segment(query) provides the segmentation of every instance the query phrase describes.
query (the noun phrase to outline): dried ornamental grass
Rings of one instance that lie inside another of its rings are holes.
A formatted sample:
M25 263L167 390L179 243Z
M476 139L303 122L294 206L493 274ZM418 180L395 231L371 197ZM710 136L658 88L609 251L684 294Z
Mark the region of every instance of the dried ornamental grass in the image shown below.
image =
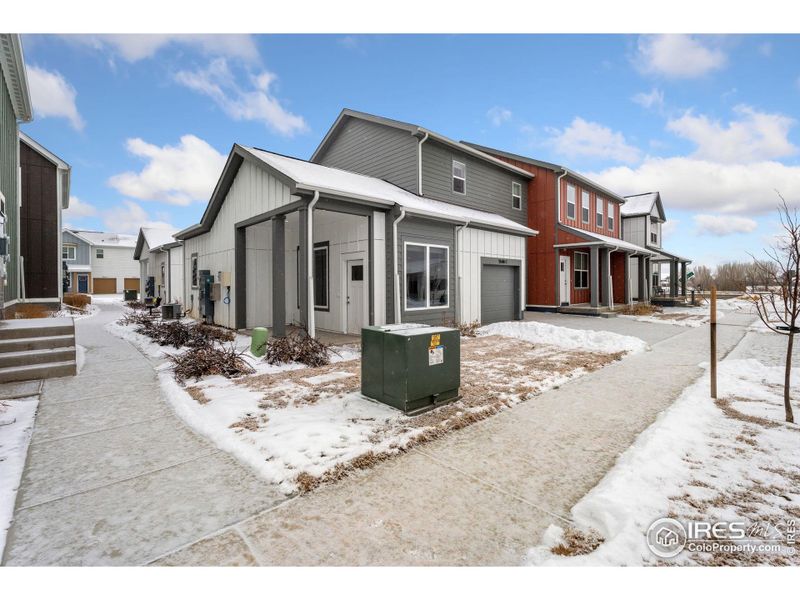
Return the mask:
M21 319L37 319L51 317L53 312L45 306L38 304L31 304L23 303L17 305L14 310L14 318Z
M91 298L89 295L77 293L66 293L63 297L63 303L76 308L83 309L88 305L91 304Z

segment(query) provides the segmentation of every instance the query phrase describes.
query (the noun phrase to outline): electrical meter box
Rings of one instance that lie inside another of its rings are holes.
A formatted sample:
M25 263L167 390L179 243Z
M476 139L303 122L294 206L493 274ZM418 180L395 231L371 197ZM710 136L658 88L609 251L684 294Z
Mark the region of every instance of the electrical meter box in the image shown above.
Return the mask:
M363 395L394 407L409 415L419 414L459 397L460 375L460 333L457 329L414 324L391 325L366 327L362 329L361 391Z

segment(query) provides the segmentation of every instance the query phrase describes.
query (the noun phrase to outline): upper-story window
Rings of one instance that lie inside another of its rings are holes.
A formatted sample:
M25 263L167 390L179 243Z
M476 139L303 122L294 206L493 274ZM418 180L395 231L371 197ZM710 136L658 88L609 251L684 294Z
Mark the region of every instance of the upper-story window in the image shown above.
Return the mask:
M609 201L607 209L607 216L608 228L612 233L614 230L614 226L615 212L614 205Z
M76 260L76 246L74 245L64 244L62 248L62 260Z
M659 244L659 223L651 222L650 235L650 242L653 244Z
M590 218L590 194L587 190L582 190L581 195L581 208L582 222L588 225Z
M567 184L567 218L573 220L576 218L576 190L575 186L571 184Z
M512 182L512 208L519 210L521 210L522 206L522 185L518 182Z
M452 165L452 180L453 192L461 194L466 194L466 165L460 161L453 160Z
M96 251L96 258L99 259L103 259L104 257L104 249L102 248L97 248Z
M605 200L601 199L600 197L596 197L596 227L602 228L604 224L604 210Z

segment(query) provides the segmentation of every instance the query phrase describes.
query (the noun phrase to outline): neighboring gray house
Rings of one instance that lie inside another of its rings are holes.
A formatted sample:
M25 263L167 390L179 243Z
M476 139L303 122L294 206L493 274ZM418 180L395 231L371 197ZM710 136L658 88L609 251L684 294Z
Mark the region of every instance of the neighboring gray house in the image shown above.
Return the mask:
M32 108L20 36L16 34L0 34L0 122L0 318L5 317L5 309L19 301L21 296L20 241L20 191L19 172L20 168L19 123L32 121L33 117Z
M62 259L66 265L69 278L68 291L95 294L115 294L127 289L139 289L139 266L133 256L136 239L133 235L104 232L65 229L62 234Z
M184 291L183 278L184 265L182 243L174 238L175 230L162 228L140 228L134 252L134 259L140 262L140 288L142 292L142 297L161 297L164 303L176 303L183 304Z
M185 303L192 316L233 328L272 327L275 335L283 335L286 323L303 322L312 336L319 330L357 334L364 325L402 322L440 323L520 319L524 305L525 237L537 234L525 225L524 202L501 215L490 209L503 195L492 183L481 207L479 175L485 167L506 191L509 207L512 203L512 180L526 181L527 175L503 168L479 152L463 150L453 154L466 163L467 173L458 172L461 180L450 184L459 189L465 175L468 194L454 193L459 203L423 197L383 179L250 148L234 145L200 223L175 234L184 244ZM210 303L200 302L207 291Z
M344 108L311 157L312 162L382 179L419 196L470 209L490 212L523 226L528 227L528 185L534 174L423 127ZM485 323L516 318L525 303L525 251L520 255L508 248L500 252L488 242L466 239L484 236L477 227L464 228L417 217L400 220L398 227L401 261L406 244L420 239L435 239L453 252L460 246L472 244L473 261L461 261L458 271L453 273L455 282L460 282L463 307L457 315L454 309L446 318L463 322L479 321ZM402 319L441 323L441 311L417 312L411 315L401 306L403 315L395 314L392 295L387 295L387 313L390 321ZM392 252L386 256L391 269ZM395 210L391 218L400 214Z
M640 292L639 277L639 261L631 259L631 274L632 296L639 301L647 301L658 296L672 298L686 295L686 287L687 265L692 261L665 250L662 245L663 225L667 220L659 191L640 194L625 196L626 202L621 206L622 228L623 239L637 245L656 252L655 256L645 258L642 262L647 273L648 288ZM665 262L669 265L668 285L663 285L661 278L661 267Z

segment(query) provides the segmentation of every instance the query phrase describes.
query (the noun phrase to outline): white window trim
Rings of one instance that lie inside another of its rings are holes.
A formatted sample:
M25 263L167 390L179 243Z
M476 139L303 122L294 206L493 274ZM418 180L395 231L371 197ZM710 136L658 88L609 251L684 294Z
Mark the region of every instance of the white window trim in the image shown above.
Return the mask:
M518 210L522 211L522 184L518 182L512 182L512 209ZM515 206L515 199L519 199L519 206ZM514 193L515 187L519 189L519 193L517 194Z
M575 257L573 259L573 285L574 289L579 290L589 289L590 285L589 272L589 253L576 251L574 253ZM586 286L578 286L577 281L575 277L576 272L586 272ZM581 255L585 256L585 261L586 269L577 269L578 263L577 256Z
M573 221L577 220L577 188L575 185L567 183L566 186L566 200L567 212L566 216L568 220L572 220ZM570 189L575 190L575 196L572 202L570 202ZM570 204L573 208L573 213L571 218L569 212Z
M590 212L591 204L591 197L590 192L585 190L581 190L581 219L583 224L589 224L590 222L591 210ZM584 216L584 196L586 200L585 213L585 219Z
M104 252L104 248L95 248L95 258L98 259L104 259L105 255ZM98 253L102 253L102 255L98 255Z
M326 297L327 303L324 305L314 304L314 309L324 311L330 310L330 257L329 244L321 245L313 247L313 253L315 256L317 252L324 250L326 262L326 276L325 280L326 286ZM315 275L314 280L315 292L317 287L316 276L316 272ZM313 260L314 264L317 261Z
M607 211L606 220L609 231L613 232L615 227L615 213L614 206L609 200L607 207Z
M596 196L595 204L596 206L596 210L595 227L603 229L605 225L605 213L604 209L606 200L598 196ZM600 218L600 222L598 225L598 216Z
M443 310L450 308L450 273L449 269L450 265L450 247L446 245L430 244L414 242L404 242L403 259L403 287L404 309L407 312L431 310ZM407 282L407 250L408 246L416 246L425 248L425 280L427 288L426 303L426 307L408 307ZM447 252L447 262L446 266L447 286L447 305L430 306L430 280L429 271L430 263L429 252L430 248L444 248Z
M466 195L466 164L460 161L453 159L452 162L451 172L452 176L451 181L451 186L453 193L461 195ZM453 182L457 179L463 181L464 185L464 191L462 192L456 191ZM461 165L464 175L463 177L460 177L455 174L455 170L456 164Z
M66 244L62 244L62 260L76 260L77 254L77 246L74 244ZM66 248L67 252L67 257L64 259L63 252ZM70 250L72 250L72 256L70 256Z

